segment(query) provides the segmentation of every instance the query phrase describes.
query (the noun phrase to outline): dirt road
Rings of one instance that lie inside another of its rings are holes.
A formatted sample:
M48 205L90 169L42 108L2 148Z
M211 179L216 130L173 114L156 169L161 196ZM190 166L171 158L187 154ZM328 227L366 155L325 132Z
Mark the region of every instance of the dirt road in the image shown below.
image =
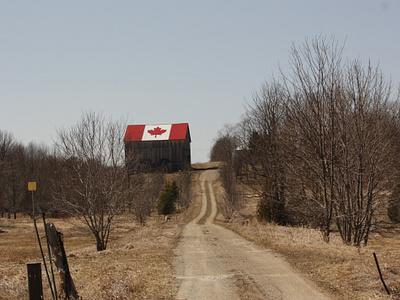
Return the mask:
M182 239L176 250L175 270L176 276L180 281L180 286L176 299L271 299L330 299L321 293L310 283L293 271L291 267L280 257L269 250L259 247L230 231L212 223L217 213L217 207L212 184L214 180L218 179L219 174L217 170L208 170L201 173L200 180L202 195L202 208L200 214L184 228Z

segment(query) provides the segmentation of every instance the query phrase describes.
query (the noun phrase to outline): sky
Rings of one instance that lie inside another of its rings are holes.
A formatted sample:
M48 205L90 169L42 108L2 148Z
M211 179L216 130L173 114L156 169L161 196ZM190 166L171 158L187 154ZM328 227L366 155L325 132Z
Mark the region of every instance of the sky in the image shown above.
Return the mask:
M360 0L296 0L290 1L246 0L196 0L64 1L0 0L0 130L12 133L15 139L26 145L30 142L52 146L57 139L57 130L76 125L84 112L95 112L114 120L124 119L129 124L156 124L189 123L192 142L192 163L209 161L209 152L219 132L225 125L238 123L245 110L245 105L267 80L289 69L290 48L316 36L334 37L341 43L345 43L343 57L379 65L386 78L392 81L395 91L400 82L400 1Z

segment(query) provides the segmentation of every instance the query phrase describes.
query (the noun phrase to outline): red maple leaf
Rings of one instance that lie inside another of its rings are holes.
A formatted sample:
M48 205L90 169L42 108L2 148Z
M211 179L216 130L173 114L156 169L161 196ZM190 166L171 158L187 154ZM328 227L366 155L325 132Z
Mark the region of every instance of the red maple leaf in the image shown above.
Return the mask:
M152 130L148 130L149 133L154 136L157 137L157 135L161 135L165 133L168 130L163 129L159 127L157 127Z

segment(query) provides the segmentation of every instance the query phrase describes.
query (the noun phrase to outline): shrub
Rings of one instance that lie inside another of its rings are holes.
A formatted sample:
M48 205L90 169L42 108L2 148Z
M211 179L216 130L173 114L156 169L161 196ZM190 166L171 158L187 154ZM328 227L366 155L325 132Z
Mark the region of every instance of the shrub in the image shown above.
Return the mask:
M275 189L267 185L266 184L265 190L259 200L257 208L257 217L258 221L273 222L279 225L285 225L288 223L283 192L280 192L277 187Z
M178 187L175 181L171 181L173 182L167 183L165 184L159 196L158 203L157 201L157 206L158 214L163 215L167 215L173 213L175 210L175 204L179 196L179 192Z

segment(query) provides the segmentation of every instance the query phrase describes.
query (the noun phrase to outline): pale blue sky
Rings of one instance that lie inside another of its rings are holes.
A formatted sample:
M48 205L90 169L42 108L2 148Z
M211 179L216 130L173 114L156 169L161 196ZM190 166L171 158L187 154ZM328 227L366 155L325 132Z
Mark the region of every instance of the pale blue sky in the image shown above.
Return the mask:
M306 39L319 35L334 36L341 42L346 41L344 56L350 59L359 58L365 62L379 63L384 74L392 79L395 90L400 82L400 1L359 0L243 1L227 0L169 1L34 1L0 0L0 129L13 133L16 139L26 144L32 141L51 145L56 136L56 129L73 125L79 121L83 111L94 111L115 119L126 118L130 124L159 124L189 122L192 138L192 162L206 162L212 142L225 123L237 123L244 111L244 104L272 74L278 75L280 66L284 71L288 66L289 52L292 43L299 45Z

